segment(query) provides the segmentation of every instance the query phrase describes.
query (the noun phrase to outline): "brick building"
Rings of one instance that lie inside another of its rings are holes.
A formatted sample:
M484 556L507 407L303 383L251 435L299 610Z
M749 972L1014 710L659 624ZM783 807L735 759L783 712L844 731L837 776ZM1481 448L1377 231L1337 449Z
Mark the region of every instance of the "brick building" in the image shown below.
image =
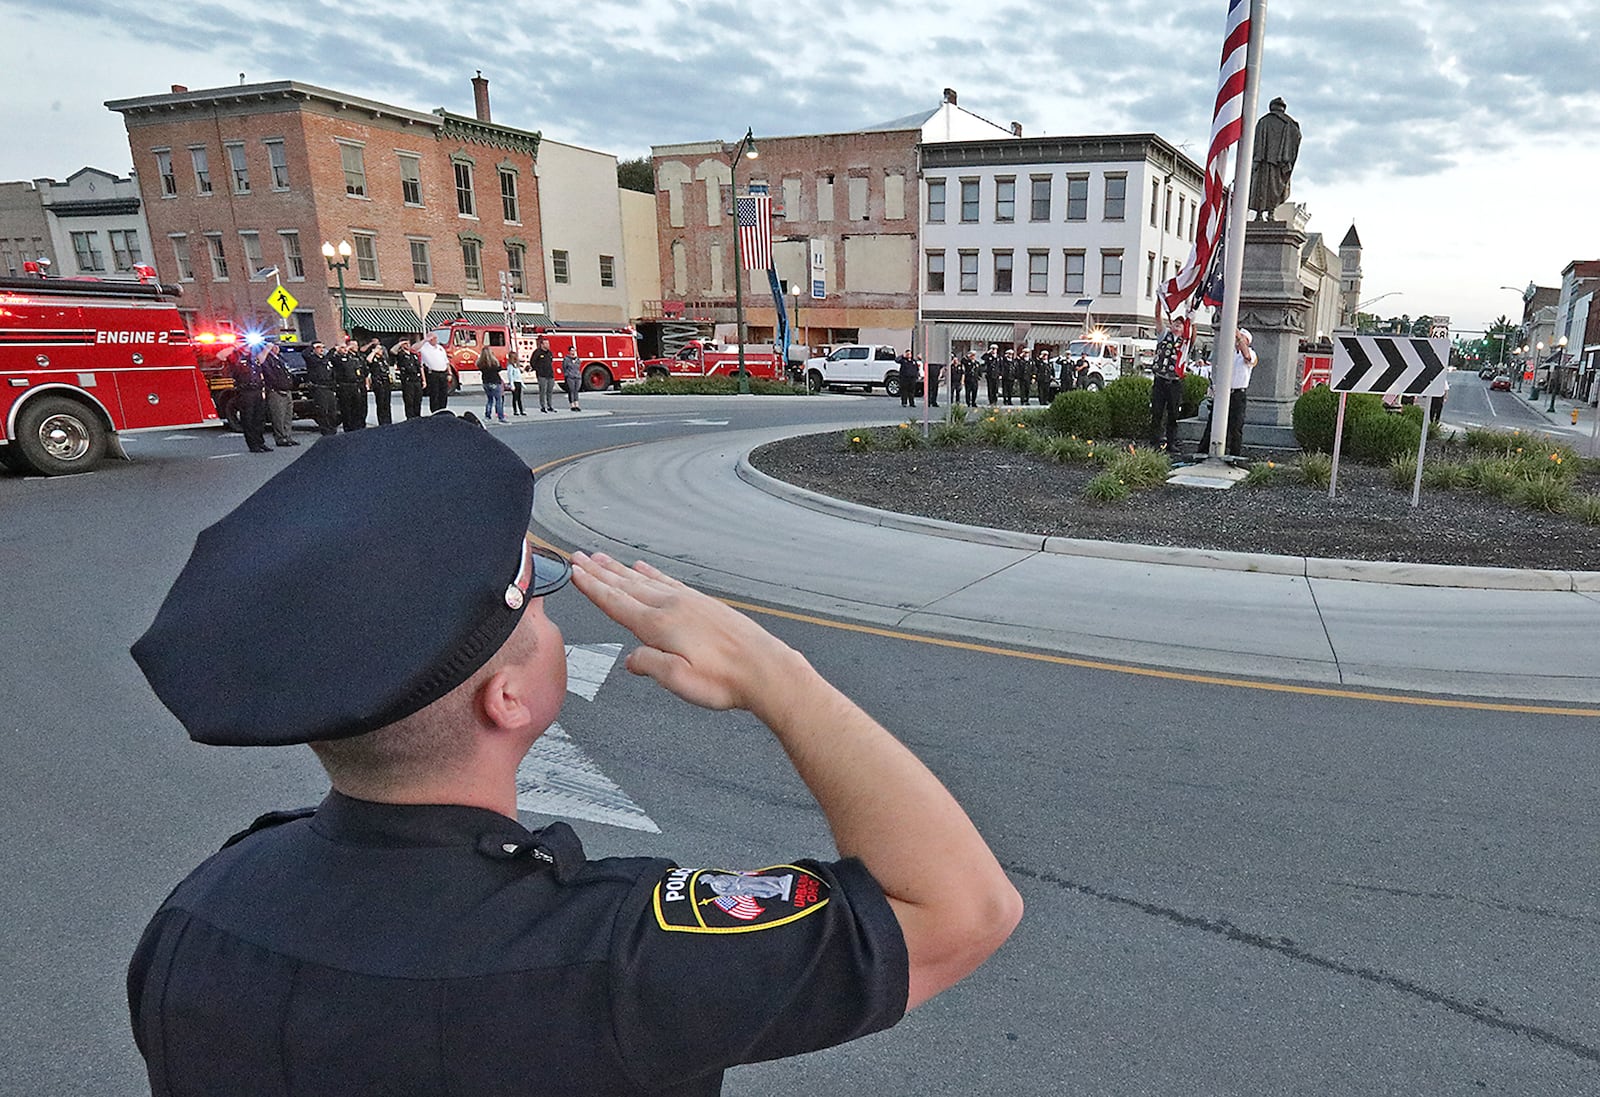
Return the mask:
M852 342L885 342L907 347L917 314L918 145L942 141L1013 137L1020 128L1007 129L959 107L955 91L946 88L943 102L935 109L851 132L781 137L756 135L760 157L738 163L739 193L766 191L773 197L774 266L790 310L798 300L790 287L800 287L797 340L812 346ZM734 310L731 144L713 141L654 147L661 293L669 311L710 318L724 337L733 338ZM765 271L744 272L745 319L750 344L771 340L777 312Z
M171 93L109 102L106 107L123 115L152 238L153 260L163 280L185 284L184 310L201 326L229 322L276 327L279 318L266 305L276 281L260 271L275 266L285 288L300 301L292 322L303 338L330 338L341 326L337 277L322 257L323 243L349 242L352 252L344 274L352 329L359 333L400 334L421 328L401 293L414 289L437 293L430 323L479 314L498 321L499 273L511 272L521 312L540 318L549 315L536 167L541 135L491 121L486 80L474 79L476 108L473 118L439 109L426 114L290 80L193 91L174 84Z

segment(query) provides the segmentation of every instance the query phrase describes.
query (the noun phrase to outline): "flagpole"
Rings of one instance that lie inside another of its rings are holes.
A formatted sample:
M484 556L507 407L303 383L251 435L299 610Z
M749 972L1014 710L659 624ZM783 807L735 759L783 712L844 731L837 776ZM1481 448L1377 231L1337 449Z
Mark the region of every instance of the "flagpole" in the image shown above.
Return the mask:
M1241 133L1236 152L1236 167L1228 216L1224 260L1224 291L1222 312L1214 338L1212 380L1213 419L1208 458L1223 459L1230 411L1233 356L1240 309L1240 293L1243 274L1245 234L1250 192L1267 0L1251 0L1250 31L1246 59L1246 79L1242 104Z

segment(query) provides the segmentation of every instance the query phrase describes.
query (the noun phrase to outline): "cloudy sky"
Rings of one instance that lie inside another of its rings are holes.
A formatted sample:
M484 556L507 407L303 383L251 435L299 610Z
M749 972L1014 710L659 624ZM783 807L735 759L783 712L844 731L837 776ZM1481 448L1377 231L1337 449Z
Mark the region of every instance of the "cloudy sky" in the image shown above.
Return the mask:
M405 0L196 0L134 5L108 0L0 0L11 65L0 179L65 176L85 163L124 173L130 164L124 131L103 100L164 92L174 82L197 88L292 78L419 109L472 110L470 78L479 67L490 79L495 119L624 157L647 154L650 145L704 139L849 130L936 106L944 86L957 88L962 106L1000 123L1020 121L1029 135L1155 131L1200 159L1205 151L1226 0L1082 0L1069 4L1030 0L823 0L755 5L712 0L503 0L495 4ZM1371 308L1383 314L1448 314L1460 330L1521 309L1518 298L1500 286L1556 285L1568 260L1600 257L1600 144L1589 137L1600 112L1600 67L1595 57L1600 0L1343 0L1271 0L1261 102L1283 95L1305 134L1293 193L1335 245L1354 221L1365 245L1363 297L1396 294Z

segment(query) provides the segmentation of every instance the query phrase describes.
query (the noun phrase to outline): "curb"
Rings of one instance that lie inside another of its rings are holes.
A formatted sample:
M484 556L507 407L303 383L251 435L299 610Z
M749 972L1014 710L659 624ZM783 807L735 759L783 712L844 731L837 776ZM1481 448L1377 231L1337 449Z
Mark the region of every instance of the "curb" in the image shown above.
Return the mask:
M1173 547L1038 535L973 526L878 509L842 500L787 483L757 470L748 459L755 446L740 453L735 472L740 479L775 497L818 512L869 525L1005 548L1148 564L1396 585L1490 590L1600 593L1600 572L1523 569L1339 559Z

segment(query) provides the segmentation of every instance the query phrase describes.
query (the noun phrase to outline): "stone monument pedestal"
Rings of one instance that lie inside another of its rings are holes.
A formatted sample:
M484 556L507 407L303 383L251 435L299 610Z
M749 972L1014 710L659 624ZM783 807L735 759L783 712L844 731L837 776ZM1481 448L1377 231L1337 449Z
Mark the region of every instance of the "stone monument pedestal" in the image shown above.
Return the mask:
M1246 226L1243 279L1241 284L1239 325L1251 331L1258 360L1249 389L1244 434L1245 445L1293 449L1292 412L1300 387L1299 345L1304 336L1304 324L1308 307L1300 281L1302 251L1307 239L1305 233L1291 222L1251 221Z

